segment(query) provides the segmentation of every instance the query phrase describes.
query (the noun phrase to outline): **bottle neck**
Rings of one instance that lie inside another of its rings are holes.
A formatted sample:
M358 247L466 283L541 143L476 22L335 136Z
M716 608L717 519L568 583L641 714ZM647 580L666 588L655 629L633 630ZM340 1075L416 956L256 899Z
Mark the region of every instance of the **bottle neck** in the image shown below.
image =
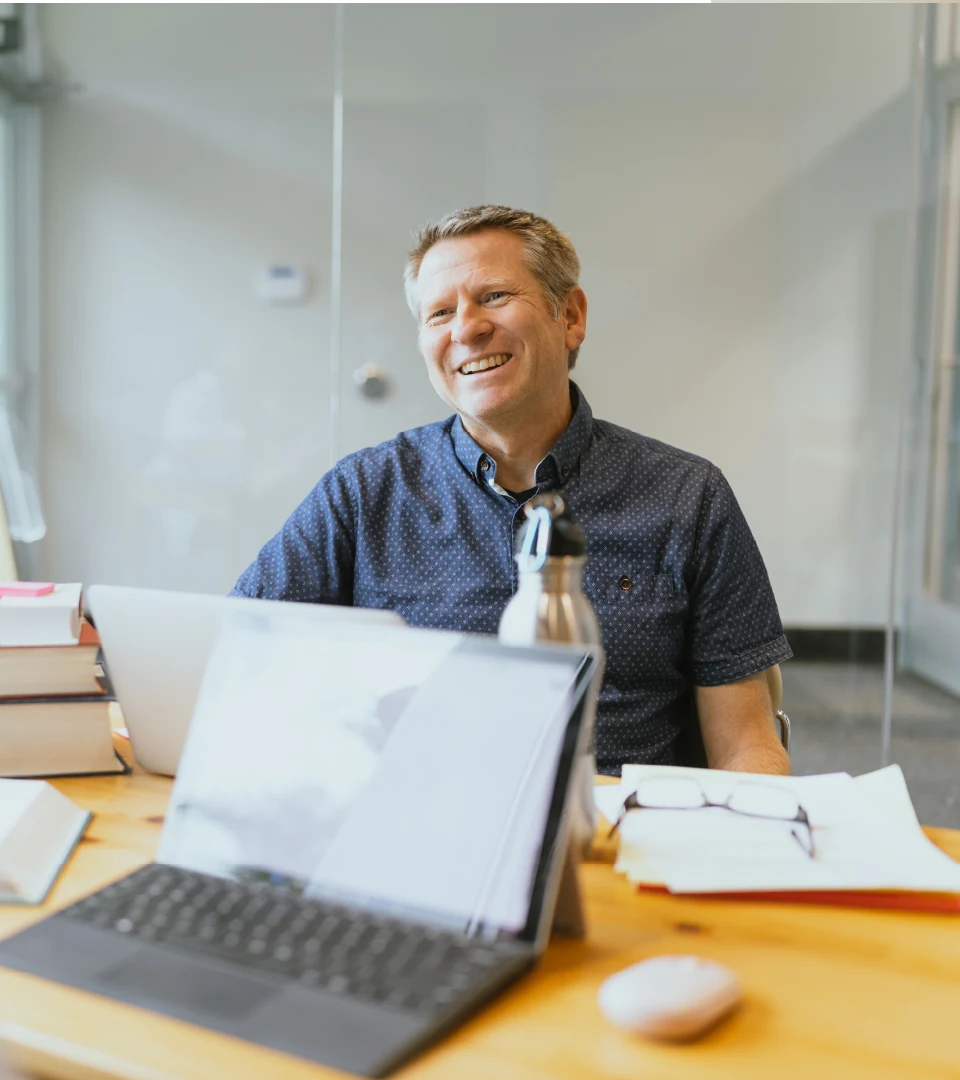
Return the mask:
M523 564L526 560L518 558L518 588L553 593L565 593L572 594L582 592L582 579L584 566L586 560L584 556L554 556L547 558L539 570L525 570Z

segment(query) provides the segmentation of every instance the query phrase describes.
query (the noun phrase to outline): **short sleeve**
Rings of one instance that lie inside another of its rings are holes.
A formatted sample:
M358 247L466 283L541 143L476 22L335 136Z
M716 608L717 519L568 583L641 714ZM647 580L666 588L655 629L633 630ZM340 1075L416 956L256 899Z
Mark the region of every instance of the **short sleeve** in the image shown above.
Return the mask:
M785 637L769 578L757 545L730 486L719 470L713 468L706 484L696 534L692 562L691 609L688 639L688 656L693 683L702 686L714 686L739 681L787 659L793 654Z
M239 578L230 595L236 596L313 603L352 605L355 553L356 519L346 479L338 467L328 472L290 516L280 531L264 545L256 559Z

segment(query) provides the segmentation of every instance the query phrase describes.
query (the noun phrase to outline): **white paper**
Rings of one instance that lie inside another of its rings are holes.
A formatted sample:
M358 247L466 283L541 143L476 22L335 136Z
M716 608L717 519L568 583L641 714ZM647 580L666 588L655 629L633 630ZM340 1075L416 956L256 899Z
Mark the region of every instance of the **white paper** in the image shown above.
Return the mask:
M960 892L960 867L929 842L917 825L901 771L895 766L854 780L846 773L804 777L775 777L675 767L626 766L620 787L615 789L620 804L643 778L686 774L699 781L710 801L722 802L738 782L762 783L794 792L810 818L817 858L811 860L791 835L794 830L805 840L806 829L799 824L752 819L721 809L684 811L646 810L629 814L621 826L621 850L617 865L635 881L658 882L679 893L861 889Z
M882 769L853 778L860 792L868 797L878 812L903 825L920 829L920 823L910 798L905 779L899 765L893 764Z
M475 656L452 657L411 705L388 743L367 794L342 827L313 875L316 885L402 907L428 909L463 924L480 921L515 931L527 920L533 871L542 836L562 738L569 713L571 670L543 663L498 663L485 673L496 685L496 693L464 693L464 660L475 666ZM439 703L457 702L455 717ZM492 700L500 702L499 710L491 711Z
M595 806L611 825L616 821L623 803L629 792L622 791L620 785L596 785L594 791Z
M0 779L0 844L6 835L12 832L37 798L44 785L45 781L17 779Z

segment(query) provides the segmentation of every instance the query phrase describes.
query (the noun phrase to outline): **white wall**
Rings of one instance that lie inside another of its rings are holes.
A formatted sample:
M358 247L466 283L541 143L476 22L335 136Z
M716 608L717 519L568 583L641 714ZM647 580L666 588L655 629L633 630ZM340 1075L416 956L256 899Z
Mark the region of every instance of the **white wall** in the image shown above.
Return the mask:
M356 5L347 8L342 452L444 414L427 383L399 286L403 257L415 227L457 205L499 200L538 209L571 235L581 254L591 320L577 375L597 413L713 458L734 485L766 557L785 621L793 625L880 625L886 613L902 308L910 114L909 95L909 6L725 7ZM48 6L42 11L50 58L87 88L46 118L45 490L52 532L42 554L45 576L224 589L327 464L330 14L324 6ZM318 274L318 290L308 306L283 312L253 301L248 278L264 259L304 259ZM388 368L395 394L373 405L353 395L348 373L367 359Z

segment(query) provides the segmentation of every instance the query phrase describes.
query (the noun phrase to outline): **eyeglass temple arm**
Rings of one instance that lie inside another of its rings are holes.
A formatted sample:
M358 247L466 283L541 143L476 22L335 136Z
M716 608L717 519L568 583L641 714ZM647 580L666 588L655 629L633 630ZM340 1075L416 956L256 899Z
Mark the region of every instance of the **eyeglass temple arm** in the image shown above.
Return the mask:
M636 793L631 793L624 802L621 807L617 818L611 827L607 835L607 839L610 839L619 828L627 813L630 809L637 808Z

